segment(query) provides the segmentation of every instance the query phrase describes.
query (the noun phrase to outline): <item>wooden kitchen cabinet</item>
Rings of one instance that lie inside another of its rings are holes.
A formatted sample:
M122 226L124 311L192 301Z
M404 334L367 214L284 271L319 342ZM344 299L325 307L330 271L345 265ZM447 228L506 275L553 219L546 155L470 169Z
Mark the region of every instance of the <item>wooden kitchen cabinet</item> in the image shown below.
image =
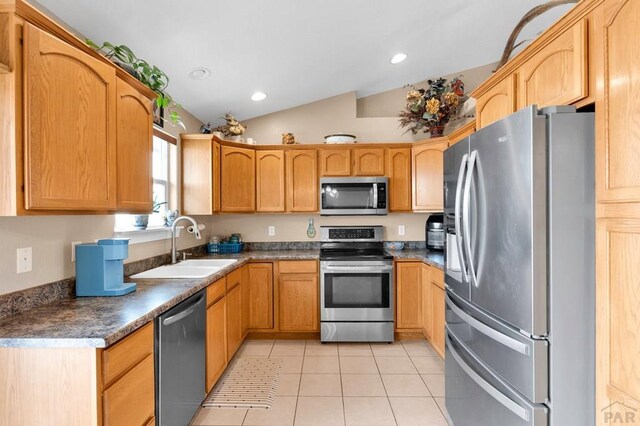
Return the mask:
M319 295L317 263L313 261L280 261L279 266L278 290L279 296L279 325L280 331L319 331Z
M571 104L585 98L588 94L589 83L587 57L587 20L583 19L560 35L555 38L547 45L521 65L517 74L518 95L517 99L518 109L534 104L541 108L546 106Z
M274 324L273 317L273 264L268 262L263 263L253 263L249 264L249 280L250 288L249 293L250 297L249 312L249 329L273 329Z
M284 151L280 150L256 151L256 212L285 212L285 156Z
M151 354L134 367L120 379L103 392L103 410L102 425L107 426L137 426L146 424L155 416L154 358Z
M396 286L397 290L396 313L396 329L420 329L422 325L422 301L421 278L422 262L396 262Z
M444 275L443 271L434 267L430 267L431 294L432 322L432 326L431 341L432 345L441 357L444 357L445 349L445 298Z
M118 211L149 213L153 209L152 186L152 169L153 131L152 125L153 115L153 100L147 98L122 79L118 78L116 86L117 90L117 192L118 201L117 205Z
M443 153L449 144L445 141L435 141L412 147L412 176L413 180L412 191L413 211L443 211Z
M320 151L320 175L329 177L332 176L351 176L351 149L347 148L322 148Z
M317 161L318 151L313 149L297 149L286 151L286 212L318 212L319 188L319 183L317 167Z
M422 314L422 330L424 335L427 339L431 340L433 332L433 309L431 285L431 271L432 267L424 263L421 266L421 280Z
M25 208L39 210L113 210L117 208L116 155L116 76L114 68L26 22L24 28L24 171Z
M211 135L201 134L181 135L180 142L182 168L182 210L185 215L209 215L220 211L220 162L221 148L219 143L212 140Z
M387 156L388 160L387 168L389 183L388 195L389 199L389 210L393 212L404 211L411 211L412 207L412 184L411 161L411 148L389 148Z
M206 393L210 392L213 387L226 368L227 364L227 328L226 299L224 294L217 299L210 300L207 294L206 331ZM221 282L224 289L224 278L215 283Z
M241 267L242 273L241 292L242 306L241 324L243 340L245 339L248 333L250 316L250 283L249 266L245 265Z
M242 296L240 283L234 287L227 290L226 300L227 306L227 360L231 360L240 346L243 338L241 317L242 315ZM229 279L226 284L229 285Z
M228 146L221 146L221 212L251 212L255 211L255 151L250 148L243 148Z
M385 176L385 148L355 148L353 151L354 163L353 174L356 176Z
M479 129L503 118L516 111L516 78L514 74L511 74L500 81L499 81L492 87L477 98L476 107L476 127Z

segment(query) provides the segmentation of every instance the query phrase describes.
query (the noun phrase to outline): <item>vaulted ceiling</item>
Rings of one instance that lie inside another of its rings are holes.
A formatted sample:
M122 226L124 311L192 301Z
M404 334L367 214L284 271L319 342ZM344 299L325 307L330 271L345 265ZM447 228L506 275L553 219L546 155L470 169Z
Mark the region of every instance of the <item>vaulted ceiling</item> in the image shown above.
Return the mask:
M543 0L183 0L120 0L98 1L64 0L39 0L40 4L78 32L99 43L106 41L129 46L136 54L163 69L171 78L168 92L189 111L202 121L219 122L218 118L229 110L243 120L347 92L356 91L359 97L377 93L431 77L471 68L498 60L510 33L523 14ZM532 38L567 11L569 6L559 7L536 19L523 32L521 38ZM204 80L190 79L189 72L198 67L206 67L212 71L211 77ZM399 52L405 52L409 57L399 65L390 64L391 57ZM268 93L267 99L258 103L249 99L256 90Z

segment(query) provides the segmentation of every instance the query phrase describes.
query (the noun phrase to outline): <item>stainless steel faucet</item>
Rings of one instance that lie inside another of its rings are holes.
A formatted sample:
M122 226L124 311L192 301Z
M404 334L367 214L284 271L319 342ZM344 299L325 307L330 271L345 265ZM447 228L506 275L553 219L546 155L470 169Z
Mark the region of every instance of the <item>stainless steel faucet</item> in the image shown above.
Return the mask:
M171 227L171 264L177 263L176 247L175 240L175 234L176 226L179 222L183 220L187 220L191 222L193 226L193 232L196 238L197 239L201 239L201 235L198 227L198 223L192 218L188 216L181 216L176 218L173 223Z

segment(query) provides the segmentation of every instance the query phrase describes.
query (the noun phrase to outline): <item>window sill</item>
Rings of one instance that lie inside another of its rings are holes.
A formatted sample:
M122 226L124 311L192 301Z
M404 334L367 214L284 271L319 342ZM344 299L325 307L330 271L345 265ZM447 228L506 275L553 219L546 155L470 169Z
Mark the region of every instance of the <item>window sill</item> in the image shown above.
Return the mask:
M119 229L114 230L114 238L130 238L129 245L139 244L144 243L169 239L171 238L171 227L156 227L154 228L148 228L143 230L131 229L117 230ZM179 237L180 231L185 226L176 226L176 237Z

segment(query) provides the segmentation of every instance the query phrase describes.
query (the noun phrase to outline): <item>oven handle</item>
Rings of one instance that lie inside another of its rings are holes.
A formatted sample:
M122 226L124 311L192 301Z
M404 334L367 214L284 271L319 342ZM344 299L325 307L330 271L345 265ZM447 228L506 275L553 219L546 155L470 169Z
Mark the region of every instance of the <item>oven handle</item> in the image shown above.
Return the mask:
M321 267L321 272L337 272L352 273L371 272L378 273L376 272L384 273L393 271L393 266L383 267L364 267L352 266L332 267Z

